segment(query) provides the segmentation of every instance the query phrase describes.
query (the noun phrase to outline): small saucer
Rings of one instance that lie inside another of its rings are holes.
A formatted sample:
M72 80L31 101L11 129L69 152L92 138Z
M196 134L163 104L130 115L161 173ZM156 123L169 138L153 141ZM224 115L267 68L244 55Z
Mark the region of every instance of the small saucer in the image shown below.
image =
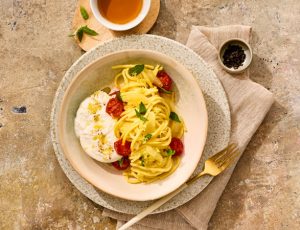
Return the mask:
M241 39L235 38L234 38L224 42L220 47L218 56L219 62L224 69L228 72L234 74L238 74L243 72L248 68L252 61L252 50L249 44L245 41ZM236 45L241 47L245 54L245 59L242 64L242 65L237 68L231 67L232 68L227 67L224 63L224 58L223 58L225 50L231 45Z
M78 27L85 25L94 30L99 34L96 36L83 36L82 41L77 43L83 50L88 51L102 43L111 39L124 36L146 34L152 27L156 21L159 13L160 7L160 0L151 0L151 4L150 9L148 13L142 22L135 27L131 29L124 31L114 31L107 28L98 22L94 16L91 9L89 0L78 0L77 7L74 16L72 26L74 32ZM84 7L89 15L89 19L85 20L82 17L80 11L80 6Z

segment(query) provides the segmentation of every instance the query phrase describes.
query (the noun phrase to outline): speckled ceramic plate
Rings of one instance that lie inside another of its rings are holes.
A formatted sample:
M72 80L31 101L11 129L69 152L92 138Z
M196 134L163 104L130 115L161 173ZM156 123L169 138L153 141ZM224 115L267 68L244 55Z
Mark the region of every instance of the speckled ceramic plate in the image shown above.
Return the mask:
M102 206L115 211L131 214L136 214L150 205L154 201L146 201L140 202L124 200L107 194L95 188L81 177L72 167L64 155L59 142L57 132L59 124L56 123L59 109L61 105L63 96L73 78L86 66L100 57L116 51L131 49L144 49L156 51L167 55L175 59L187 68L194 76L197 80L200 86L206 100L209 122L207 140L203 154L201 159L194 174L198 173L203 167L204 161L210 156L223 148L228 144L230 131L230 112L226 96L221 84L213 72L198 55L188 48L179 43L169 39L152 35L142 35L140 36L134 36L126 37L109 41L93 49L85 54L72 65L65 75L58 89L54 100L51 118L51 132L53 145L56 155L63 170L72 183L87 197ZM175 208L185 203L190 200L202 191L209 183L213 177L206 176L192 185L167 203L154 212L157 213L167 211Z

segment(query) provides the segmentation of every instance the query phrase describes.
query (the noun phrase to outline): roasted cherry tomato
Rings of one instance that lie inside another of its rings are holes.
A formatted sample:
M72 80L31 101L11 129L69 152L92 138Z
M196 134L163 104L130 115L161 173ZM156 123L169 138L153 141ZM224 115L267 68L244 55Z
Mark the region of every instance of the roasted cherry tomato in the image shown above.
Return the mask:
M119 160L112 163L112 164L116 169L120 170L124 170L129 167L130 163L130 160L126 157L124 157Z
M172 156L178 156L182 154L184 149L183 143L182 142L179 138L173 137L169 146L170 146L171 149L175 151L175 154Z
M108 102L106 108L106 112L110 115L115 118L119 118L123 111L124 111L124 107L123 102L119 100L116 98L111 98Z
M131 142L125 141L125 143L126 144L122 145L122 139L119 140L114 143L114 147L116 151L119 155L125 156L129 156L131 152L130 145L131 147Z
M172 81L171 77L164 71L162 70L158 72L157 75L157 76L162 83L163 84L162 88L166 90L170 91L172 86Z

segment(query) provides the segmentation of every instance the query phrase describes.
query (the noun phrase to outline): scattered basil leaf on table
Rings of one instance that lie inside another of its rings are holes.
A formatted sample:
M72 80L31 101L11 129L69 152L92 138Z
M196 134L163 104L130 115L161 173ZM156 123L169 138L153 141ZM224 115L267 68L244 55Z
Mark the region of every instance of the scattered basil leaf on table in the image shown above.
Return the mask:
M69 35L69 37L71 37L76 36L79 41L80 42L81 42L84 34L90 35L91 36L95 36L99 34L95 31L91 29L88 26L84 25L86 26L82 26L77 29L74 33Z
M82 16L83 19L86 20L90 17L89 16L86 10L83 6L80 6L80 12Z
M84 33L91 36L95 36L99 34L95 31L91 29L86 25L86 26L81 27Z
M175 112L171 112L169 118L172 120L177 122L181 122L178 116Z
M136 65L133 67L129 69L129 74L132 76L136 76L141 73L144 69L144 64L140 64L142 65Z
M80 28L81 29L77 30L76 35L79 41L81 42L83 37L83 30Z

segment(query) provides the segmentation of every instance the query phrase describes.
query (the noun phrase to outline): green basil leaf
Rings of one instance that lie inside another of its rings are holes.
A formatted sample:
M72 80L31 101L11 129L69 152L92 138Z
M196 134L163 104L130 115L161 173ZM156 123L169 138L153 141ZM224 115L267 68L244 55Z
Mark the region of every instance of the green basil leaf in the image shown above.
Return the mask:
M82 26L84 27L81 27L84 33L91 36L95 36L99 34L95 31L91 29L87 26Z
M141 118L139 119L145 122L149 120L147 119L142 115L138 118Z
M79 28L76 33L77 39L78 37L79 42L81 42L83 37L83 29L81 28Z
M89 16L86 10L83 6L80 6L80 11L83 19L86 20L90 17Z
M175 154L175 150L170 149L169 148L166 152L168 156L171 156Z
M69 37L75 36L76 34L76 36L79 41L80 42L81 42L84 34L90 35L91 36L95 36L99 34L95 31L91 29L86 26L82 26L80 27L76 30L74 34L70 34Z
M141 115L137 109L135 109L136 116L138 117L142 116Z
M173 120L177 122L181 122L178 116L175 112L171 112L169 117L172 121Z
M168 94L172 94L173 91L169 91L161 87L158 87L163 93Z
M136 76L141 73L144 69L144 64L140 64L142 65L136 65L133 67L129 69L129 74L132 76Z
M120 91L116 92L116 97L119 101L123 102Z
M143 115L145 115L147 111L147 110L144 104L143 103L142 101L139 105L139 113Z
M136 115L139 119L145 122L148 120L143 116L143 115L139 113L139 111L135 109Z
M145 134L144 141L147 141L151 139L152 138L152 134L147 134L146 136Z
M108 94L111 92L111 88L110 87L106 87L100 90Z
M118 159L118 163L121 167L123 164L123 156L119 161Z
M142 164L140 165L145 166L144 157L142 156L140 157L141 163Z

